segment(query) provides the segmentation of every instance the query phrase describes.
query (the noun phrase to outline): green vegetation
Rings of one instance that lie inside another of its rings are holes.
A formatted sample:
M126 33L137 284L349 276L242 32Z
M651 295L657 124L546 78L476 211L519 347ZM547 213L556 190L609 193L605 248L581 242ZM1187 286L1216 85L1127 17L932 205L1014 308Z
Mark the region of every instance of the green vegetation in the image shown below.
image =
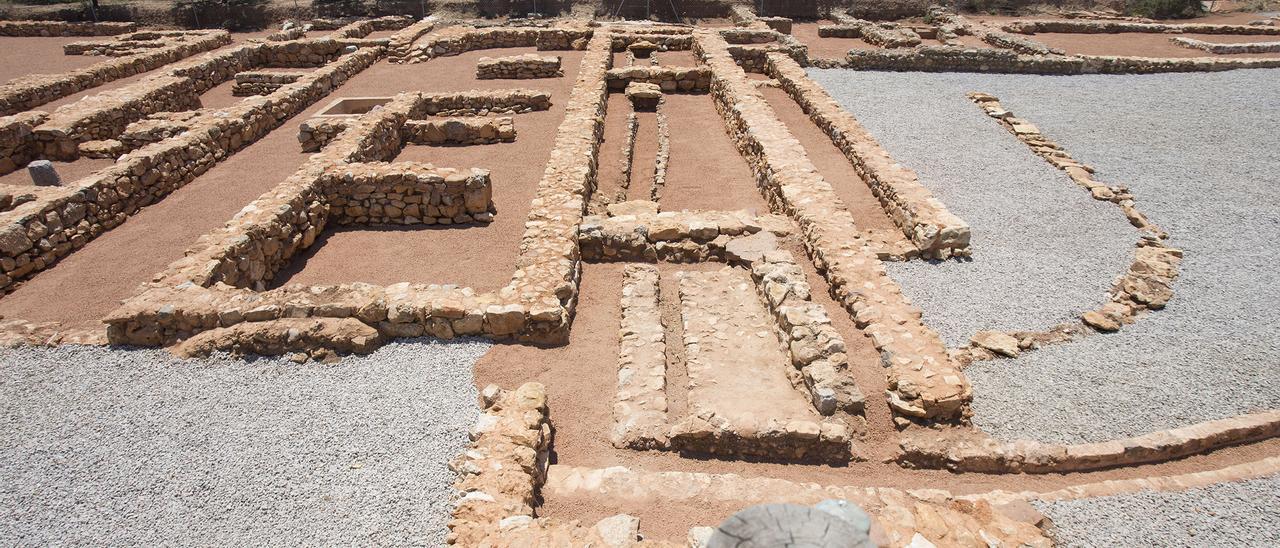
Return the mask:
M1201 0L1127 0L1125 7L1126 13L1139 16L1158 19L1189 18L1204 14L1204 8Z
M271 0L175 0L173 9L176 19L185 22L187 26L194 28L221 28L229 30L248 30L264 28L266 21L266 13L265 8Z

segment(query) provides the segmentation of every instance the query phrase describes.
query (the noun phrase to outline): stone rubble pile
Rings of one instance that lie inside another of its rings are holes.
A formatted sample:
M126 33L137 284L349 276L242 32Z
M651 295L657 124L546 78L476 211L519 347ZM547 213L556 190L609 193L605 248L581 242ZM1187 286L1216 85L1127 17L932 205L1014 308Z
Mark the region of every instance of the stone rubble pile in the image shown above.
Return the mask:
M476 74L476 79L522 79L555 78L563 76L560 56L544 56L536 54L525 54L497 58L481 57L477 63Z
M1280 41L1245 43L1213 43L1185 37L1171 37L1171 41L1175 44L1190 48L1203 50L1215 54L1248 54L1280 52Z

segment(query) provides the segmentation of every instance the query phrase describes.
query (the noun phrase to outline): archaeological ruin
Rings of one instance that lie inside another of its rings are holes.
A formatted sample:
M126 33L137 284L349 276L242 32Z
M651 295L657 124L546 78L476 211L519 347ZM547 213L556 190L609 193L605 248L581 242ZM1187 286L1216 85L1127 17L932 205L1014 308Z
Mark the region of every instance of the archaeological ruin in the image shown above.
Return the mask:
M398 13L370 7L355 17L268 1L266 29L149 19L39 18L1 11L0 161L0 545L175 545L738 546L1274 546L1280 543L1280 313L1275 308L1280 252L1280 3L1231 3L1185 20L1142 16L1127 2L1012 2L996 14L949 2L432 2Z

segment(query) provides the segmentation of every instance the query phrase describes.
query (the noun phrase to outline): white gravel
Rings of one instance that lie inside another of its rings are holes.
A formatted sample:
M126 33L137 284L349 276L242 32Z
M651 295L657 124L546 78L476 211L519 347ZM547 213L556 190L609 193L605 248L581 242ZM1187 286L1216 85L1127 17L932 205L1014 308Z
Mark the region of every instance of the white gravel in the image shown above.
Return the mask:
M1116 333L1039 350L1018 359L985 361L965 369L974 386L974 423L1000 438L1072 443L1113 439L1280 406L1280 269L1280 103L1280 70L1240 70L1217 73L1074 77L814 71L815 76L864 120L897 158L920 171L925 182L975 227L975 262L980 265L987 253L1013 253L1023 268L989 273L1001 279L976 284L972 278L944 275L971 265L907 266L892 269L910 296L925 309L928 322L954 338L955 326L975 322L967 316L989 317L986 309L1014 312L1005 322L1031 328L1047 312L1097 303L1099 294L1082 294L1080 285L1042 268L1056 254L1067 255L1073 273L1093 272L1093 284L1106 286L1127 267L1135 231L1120 231L1113 241L1095 242L1090 223L1113 225L1113 217L1078 218L1074 210L1061 212L1070 241L1088 242L1100 249L1072 245L1003 250L990 239L991 219L1021 223L1020 201L993 188L964 184L964 191L977 194L960 201L948 191L953 181L966 181L965 172L984 174L993 169L993 136L968 130L974 116L1000 134L1006 134L963 96L968 90L995 93L1011 111L1028 119L1082 161L1096 167L1102 180L1131 187L1144 213L1172 234L1170 243L1186 253L1171 305ZM1036 291L992 292L990 287L1042 286L1062 284L1062 296L1040 302L1030 298ZM929 141L910 142L906 117L893 112L907 106ZM994 204L998 214L988 218L960 208L974 202ZM937 164L960 166L938 180ZM1062 176L1059 184L1071 193L1085 194ZM1023 148L1026 161L1048 166ZM1005 148L1023 146L1002 137ZM953 127L951 139L937 140Z
M1062 547L1170 546L1197 547L1217 546L1269 548L1280 545L1280 475L1246 481L1220 484L1181 492L1149 492L1047 503L1033 502L1036 507L1054 522L1054 536Z
M901 284L906 295L924 311L925 319L951 347L965 344L974 333L984 330L1045 330L1102 304L1115 276L1130 264L1136 234L1116 207L1096 201L987 116L964 95L981 89L983 76L915 73L858 72L843 70L813 70L812 75L868 128L896 160L917 171L922 182L953 212L972 226L972 261L885 263L890 274Z
M281 359L238 360L223 356L207 360L179 360L160 350L126 351L92 347L30 348L0 351L0 546L70 545L272 545L443 545L454 476L446 464L466 447L468 430L479 414L471 366L489 347L488 342L395 342L368 356L350 356L335 364L297 364Z

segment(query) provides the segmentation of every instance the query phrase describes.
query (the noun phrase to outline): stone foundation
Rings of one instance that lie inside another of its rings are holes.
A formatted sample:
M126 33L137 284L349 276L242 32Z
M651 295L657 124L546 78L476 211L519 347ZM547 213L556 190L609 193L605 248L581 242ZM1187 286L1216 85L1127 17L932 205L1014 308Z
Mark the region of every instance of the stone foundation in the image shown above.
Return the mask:
M748 211L686 211L657 213L658 203L643 201L613 204L609 206L610 217L588 216L583 219L579 232L579 243L583 259L591 261L664 262L688 263L726 260L725 249L728 244L738 238L765 231L785 236L791 230L786 219L771 215L760 216Z
M757 175L757 184L775 210L788 213L800 227L809 256L830 285L833 297L847 309L879 350L889 377L889 402L897 414L923 419L945 420L963 417L972 394L969 384L937 334L923 324L920 311L910 304L874 254L863 243L852 217L807 157L802 148L732 58L724 41L715 33L702 31L695 34L695 47L712 70L712 96L742 154Z
M618 385L613 411L615 424L610 436L611 442L615 447L642 450L667 447L668 409L666 391L666 347L665 330L661 321L659 278L658 268L651 265L627 265L621 303L622 312L618 366Z
M439 146L446 145L480 145L515 141L516 131L512 117L487 118L448 118L440 120L410 120L402 127L402 137L406 143Z
M465 26L451 26L443 29L415 43L403 58L404 63L419 63L436 57L456 55L472 50L518 47L536 47L540 50L558 50L581 49L592 36L592 28L584 26L568 26L561 28L519 27L495 27L477 28Z
M609 88L614 91L622 91L632 82L650 83L660 86L663 92L704 92L709 89L710 77L709 70L705 67L689 67L647 66L637 65L624 68L618 68L610 70L607 76Z
M1199 23L1181 24L1150 23L1127 21L1101 20L1023 20L1009 22L1002 26L1005 31L1023 34L1048 33L1075 33L1092 34L1115 33L1183 33L1206 34L1251 35L1280 35L1280 27L1272 27L1248 25L1208 24Z
M295 82L307 73L306 71L290 72L237 72L232 89L232 95L239 96L266 95L278 89L284 85Z
M108 36L134 32L137 28L137 24L132 22L76 22L54 21L0 21L0 36L46 37L63 36Z
M477 64L476 79L520 79L553 78L564 76L561 67L561 58L557 56L543 56L535 54L522 55L494 58L481 57Z
M961 48L946 46L922 46L917 48L893 50L852 50L840 66L862 70L884 70L907 71L1018 73L1056 75L1095 74L1140 74L1174 72L1206 72L1239 69L1280 67L1280 59L1160 58L1098 56L1055 56L1025 55L1007 50Z
M1183 37L1172 37L1170 41L1181 46L1205 51L1215 54L1248 54L1280 52L1280 41L1249 43L1214 43Z

